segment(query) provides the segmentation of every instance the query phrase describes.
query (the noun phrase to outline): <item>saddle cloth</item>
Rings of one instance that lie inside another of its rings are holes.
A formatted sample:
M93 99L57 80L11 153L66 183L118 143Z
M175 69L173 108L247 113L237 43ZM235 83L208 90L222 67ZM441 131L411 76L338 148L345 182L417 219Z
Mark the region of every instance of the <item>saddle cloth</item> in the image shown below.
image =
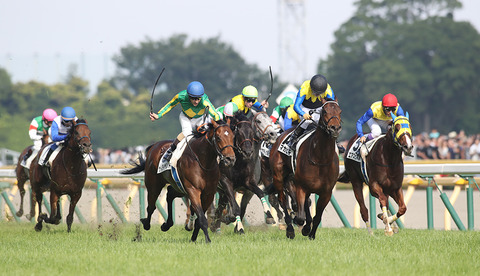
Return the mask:
M48 165L51 166L52 166L52 162L53 162L60 151L63 147L62 145L58 145L58 146L52 153L47 161L47 162L44 162L45 159L47 154L50 149L54 144L53 142L52 144L48 144L48 145L44 147L40 154L41 154L39 159L38 164L43 165L43 164L48 162Z
M176 148L173 152L171 157L170 162L165 162L164 159L164 154L162 157L158 165L157 174L159 174L167 170L170 170L172 166L176 168L177 162L178 160L182 155L187 145L187 143L191 138L193 136L188 136L183 139L183 140L179 142Z
M363 144L363 147L361 141L360 143L360 138L357 138L355 142L353 143L346 156L346 158L353 160L359 163L363 178L364 178L364 182L368 184L369 182L369 178L367 172L367 167L366 158L369 153L373 148L373 147L378 140L380 138L386 136L383 134L378 137L366 142L367 143Z

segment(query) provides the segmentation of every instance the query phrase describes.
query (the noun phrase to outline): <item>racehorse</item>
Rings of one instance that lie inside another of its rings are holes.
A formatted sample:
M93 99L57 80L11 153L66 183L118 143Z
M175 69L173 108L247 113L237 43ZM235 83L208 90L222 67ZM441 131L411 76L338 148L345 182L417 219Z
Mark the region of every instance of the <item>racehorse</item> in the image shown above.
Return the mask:
M229 202L232 214L227 214L225 221L228 223L236 221L235 232L243 235L244 231L241 221L241 216L240 209L235 198L235 188L246 186L254 180L254 172L255 160L253 160L254 154L254 132L251 121L241 112L237 112L231 120L230 125L235 134L235 151L236 161L233 167L227 167L221 164L220 169L221 175L218 187L219 199L215 214L215 218L211 226L212 231L218 231L220 227L223 211Z
M50 173L47 172L48 167L39 165L38 160L46 146L42 147L38 154L32 162L30 169L30 181L34 197L38 205L39 210L39 214L35 228L36 231L41 231L43 227L43 222L54 224L59 224L61 220L59 198L63 195L67 194L70 198L69 212L66 219L67 225L67 231L70 233L75 207L81 196L82 192L87 176L87 165L84 160L84 156L92 151L91 135L91 131L88 126L87 121L83 119L73 122L63 146L52 163ZM43 196L41 194L46 191L50 191L50 196L51 212L50 217L43 213L41 209Z
M247 164L249 167L249 175L248 180L239 182L239 185L234 187L235 191L239 191L243 192L240 209L240 217L243 221L247 206L254 193L261 200L263 207L267 225L275 222L272 216L268 205L265 198L265 193L258 186L258 179L257 175L260 170L260 166L258 159L259 152L262 141L266 141L270 143L274 143L277 137L277 133L274 125L269 115L265 112L262 111L253 113L253 115L250 119L254 130L254 156L252 157L252 161Z
M310 239L315 239L316 231L320 223L323 212L331 197L333 189L337 180L339 172L339 162L338 155L336 151L336 140L341 130L341 109L336 101L327 101L323 99L320 114L320 118L318 122L312 122L316 127L312 134L300 145L296 155L296 166L292 170L291 157L279 152L278 148L287 135L292 129L283 133L272 147L270 155L270 161L273 177L273 183L278 193L280 202L285 214L285 221L287 225L286 233L287 237L293 239L295 235L291 217L287 212L287 202L284 190L290 175L294 172L293 181L291 184L295 187L295 192L298 212L294 220L296 224L300 226L305 223L301 233L305 236L308 235ZM316 204L316 214L313 220L313 227L312 220L308 206L308 199L312 193L318 194L318 200Z
M172 141L160 141L148 147L146 151L146 159L141 158L139 163L133 168L122 171L121 174L132 174L145 171L144 179L148 194L147 218L142 218L141 221L145 230L149 230L151 226L151 217L156 208L155 203L164 186L169 183L167 190L168 219L161 227L162 231L167 231L173 224L173 198L187 196L190 201L191 212L197 215L191 241L196 241L200 228L204 231L206 244L211 242L208 233L208 227L205 212L212 203L216 192L220 176L219 167L217 157L227 166L231 166L235 163L234 142L234 135L229 125L212 121L205 135L198 134L187 143L185 150L177 162L178 177L183 184L183 189L178 186L172 176L170 170L157 174L158 165L163 155L170 145Z
M385 234L389 236L393 234L391 224L406 212L406 207L403 196L402 185L404 174L404 166L402 154L410 155L413 149L412 142L412 133L407 112L406 117L402 116L397 117L392 114L393 120L386 134L378 139L366 156L366 179L362 171L362 167L361 163L345 157L345 171L337 181L347 183L351 181L355 197L360 207L360 213L369 233L373 234L369 221L368 211L365 205L362 190L364 181L369 187L370 193L379 200L382 211L378 216L385 223ZM387 211L389 196L393 198L399 207L396 215L389 215ZM355 135L349 141L346 152L347 154L359 135Z
M31 155L33 152L33 145L30 145L23 150L20 155L16 166L15 170L17 181L17 186L20 192L20 205L19 209L16 214L20 218L23 214L23 202L25 194L25 189L24 185L29 179L29 169L21 165L22 161L26 155ZM32 196L30 204L31 209L29 214L27 214L27 219L31 219L35 214L35 210L34 206L35 202ZM46 134L42 136L42 146L48 143L49 137L50 135Z

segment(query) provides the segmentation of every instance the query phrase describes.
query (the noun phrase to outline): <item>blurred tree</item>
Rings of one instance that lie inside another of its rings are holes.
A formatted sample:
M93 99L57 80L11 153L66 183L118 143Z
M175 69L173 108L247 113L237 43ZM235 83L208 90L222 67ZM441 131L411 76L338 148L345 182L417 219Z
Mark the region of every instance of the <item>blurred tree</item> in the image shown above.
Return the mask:
M414 132L428 131L433 127L445 132L455 129L462 129L472 132L480 132L480 117L473 106L480 101L480 80L474 77L480 73L480 60L475 58L480 54L480 35L468 22L456 22L452 19L454 10L462 5L457 0L387 0L381 1L361 0L356 3L358 9L354 16L344 24L335 33L336 40L332 45L333 53L326 60L319 63L319 69L326 73L343 107L344 128L349 130L343 133L344 138L353 135L356 121L368 108L373 101L380 100L383 95L390 92L397 96L403 108L410 112ZM462 112L444 112L448 109ZM477 123L471 124L474 118Z

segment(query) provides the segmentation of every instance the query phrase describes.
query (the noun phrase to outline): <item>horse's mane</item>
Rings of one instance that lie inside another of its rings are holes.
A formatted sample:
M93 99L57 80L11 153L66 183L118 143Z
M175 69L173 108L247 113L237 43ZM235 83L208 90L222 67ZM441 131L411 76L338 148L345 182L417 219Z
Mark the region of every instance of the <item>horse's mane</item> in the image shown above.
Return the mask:
M213 128L213 124L211 123L209 123L207 124L199 130L199 128L193 130L193 137L195 138L199 138L205 136L208 131ZM217 124L222 125L226 124L223 120L220 120L216 121Z
M244 121L248 121L248 117L242 112L238 112L234 114L234 118L237 122Z

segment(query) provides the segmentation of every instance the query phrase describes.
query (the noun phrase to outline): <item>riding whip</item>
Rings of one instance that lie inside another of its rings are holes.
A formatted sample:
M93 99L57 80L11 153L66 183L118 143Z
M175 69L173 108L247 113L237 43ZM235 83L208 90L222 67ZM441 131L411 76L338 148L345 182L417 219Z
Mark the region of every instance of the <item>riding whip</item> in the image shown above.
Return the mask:
M165 69L165 67L164 67L157 78L152 90L151 98L150 109L150 113L154 112L153 111L153 99L155 87L156 87L159 80Z
M273 76L271 68L271 66L269 66L270 75L271 81L271 85L269 94L265 101L268 102L269 99L272 94L273 88Z

